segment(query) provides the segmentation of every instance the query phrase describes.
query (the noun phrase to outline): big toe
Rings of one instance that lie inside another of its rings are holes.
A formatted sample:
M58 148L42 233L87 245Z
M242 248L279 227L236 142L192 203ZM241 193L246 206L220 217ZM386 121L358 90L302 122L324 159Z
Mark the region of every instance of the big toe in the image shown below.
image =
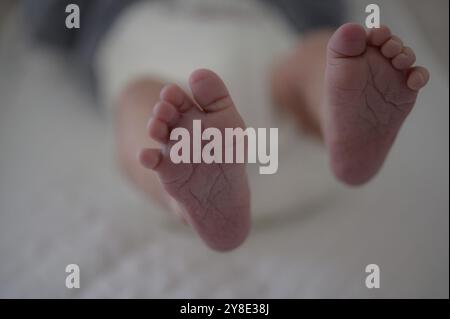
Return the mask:
M190 77L189 82L193 96L196 101L205 112L214 112L223 110L230 107L233 107L234 105L227 89L224 83L220 77L212 71L205 69L200 69L193 72Z
M333 35L330 39L328 43L328 53L330 57L338 58L341 57L351 57L361 55L365 51L367 44L367 36L366 32L362 26L358 24L352 23L348 23L341 26Z

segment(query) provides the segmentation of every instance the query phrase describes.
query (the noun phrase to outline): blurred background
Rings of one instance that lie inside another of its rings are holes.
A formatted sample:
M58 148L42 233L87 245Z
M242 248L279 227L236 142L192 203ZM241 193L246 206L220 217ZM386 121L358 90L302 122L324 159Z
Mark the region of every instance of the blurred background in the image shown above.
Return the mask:
M420 64L428 67L431 73L431 82L420 96L414 111L402 130L383 171L372 183L360 189L348 189L330 180L330 191L281 215L257 217L251 236L241 248L230 253L222 254L207 250L189 229L168 219L137 193L121 175L117 168L109 123L75 74L76 70L57 52L34 45L27 35L17 1L0 0L0 297L85 298L91 297L216 298L449 298L449 219L449 130L448 41L449 35L448 0L412 0L380 1L382 23L387 24L415 50ZM81 271L81 289L65 288L65 266L72 263L79 264ZM381 289L365 288L365 265L377 263L381 271ZM348 1L351 21L364 23L366 1Z

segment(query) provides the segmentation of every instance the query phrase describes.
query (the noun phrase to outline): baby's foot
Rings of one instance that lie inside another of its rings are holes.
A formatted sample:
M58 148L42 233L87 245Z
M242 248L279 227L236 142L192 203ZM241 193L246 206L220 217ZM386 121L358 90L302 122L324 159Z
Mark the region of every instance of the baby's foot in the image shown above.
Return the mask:
M206 70L197 70L191 76L189 82L193 97L195 102L176 85L168 85L160 93L161 101L154 107L154 116L149 122L149 136L163 144L161 149L146 149L141 152L140 157L141 163L146 167L156 171L166 191L176 202L179 206L184 218L196 229L202 239L212 248L218 250L230 250L240 245L248 234L250 223L250 193L244 164L172 163L170 156L170 148L176 141L169 141L170 132L173 128L180 127L188 129L192 138L192 127L194 119L201 120L202 130L209 127L218 128L224 137L225 128L235 128L239 127L245 129L245 125L236 108L222 80L213 72Z
M426 85L429 78L428 71L422 67L412 67L415 61L414 51L404 45L399 38L392 36L388 28L373 29L368 33L358 24L345 24L336 31L328 43L325 89L324 130L326 142L330 152L331 165L336 177L347 184L356 185L364 183L374 176L382 165L389 150L403 122L413 107L419 90Z

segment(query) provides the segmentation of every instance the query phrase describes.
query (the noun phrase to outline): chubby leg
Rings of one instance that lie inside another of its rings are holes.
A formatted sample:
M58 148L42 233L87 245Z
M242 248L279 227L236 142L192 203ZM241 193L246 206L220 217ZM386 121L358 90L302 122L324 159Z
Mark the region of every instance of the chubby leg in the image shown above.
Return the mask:
M149 78L144 78L136 80L128 85L122 92L119 98L116 113L116 148L120 166L122 170L137 188L140 191L166 208L170 208L170 202L164 192L156 175L142 166L139 161L138 154L143 147L157 147L159 143L148 136L146 127L149 118L153 111L153 107L159 99L159 95L160 91L164 85L160 81Z
M322 112L323 100L324 80L326 65L326 60L327 44L333 33L332 29L324 29L304 35L301 41L293 50L289 55L280 58L274 65L272 75L272 93L274 104L283 108L289 113L292 114L299 124L301 129L312 136L322 139Z

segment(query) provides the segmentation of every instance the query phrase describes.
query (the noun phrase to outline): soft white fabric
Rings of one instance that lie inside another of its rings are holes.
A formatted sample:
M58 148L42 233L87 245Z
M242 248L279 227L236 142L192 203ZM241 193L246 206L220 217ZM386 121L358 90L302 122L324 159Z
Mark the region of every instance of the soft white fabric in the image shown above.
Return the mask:
M443 297L448 298L448 206L449 120L448 79L443 67L437 63L412 20L391 1L382 2L383 21L415 48L420 63L429 66L432 75L430 85L423 91L411 116L404 127L382 172L370 185L360 189L348 189L338 186L323 195L297 205L281 216L257 218L251 235L243 247L229 254L217 254L206 249L188 228L168 221L157 208L140 197L118 173L106 121L91 104L84 91L71 76L71 71L58 56L23 46L23 38L17 33L4 34L0 40L0 188L0 297L211 297L284 297L288 298L309 297ZM375 262L381 267L381 288L369 290L364 286L364 266ZM81 289L65 289L65 265L76 262L81 267ZM363 22L362 8L357 19ZM298 187L306 187L300 180ZM298 190L282 188L290 192Z

